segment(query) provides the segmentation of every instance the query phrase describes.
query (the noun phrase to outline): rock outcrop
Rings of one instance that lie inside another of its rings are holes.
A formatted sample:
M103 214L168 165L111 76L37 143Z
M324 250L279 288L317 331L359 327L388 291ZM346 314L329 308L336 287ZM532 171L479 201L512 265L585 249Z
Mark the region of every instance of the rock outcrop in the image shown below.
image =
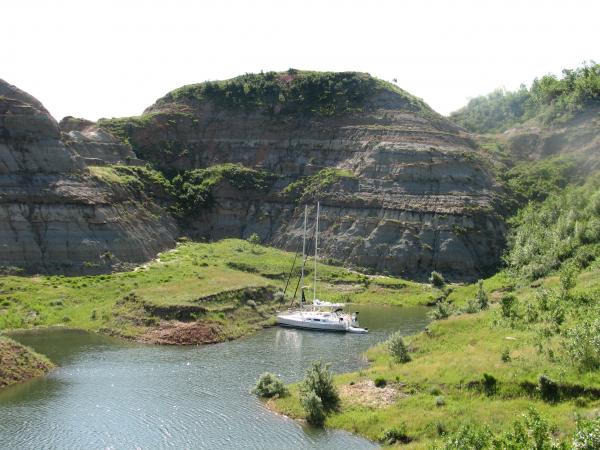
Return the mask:
M103 129L98 127L95 123L87 120L70 117L64 117L59 124L60 129L63 134L63 140L67 146L73 149L77 154L81 156L87 165L98 165L117 164L140 165L144 163L139 160L129 146L126 145L116 138L110 133Z
M174 245L177 228L174 221L162 208L141 192L103 180L89 171L84 159L78 154L76 145L66 145L61 139L61 132L56 122L36 99L0 79L0 266L22 268L28 271L74 273L107 271L128 263L142 262L154 257L157 252Z
M492 176L478 158L474 142L457 127L433 111L421 101L393 86L364 74L324 74L325 82L312 73L287 72L243 77L226 82L187 86L166 95L139 117L103 121L100 125L130 144L137 155L169 173L233 162L270 172L279 177L269 192L241 191L225 181L215 187L213 206L199 211L186 225L194 237L213 239L224 237L246 237L255 231L266 242L291 250L296 249L301 235L304 203L310 204L312 221L316 199L322 203L320 254L348 264L420 278L436 269L458 278L472 278L492 270L498 263L504 240L504 225L494 206L499 189ZM346 91L334 92L339 83L346 83L362 95L350 97ZM254 81L261 90L252 91Z
M556 157L566 157L577 162L577 167L580 172L589 173L600 169L600 123L600 108L591 108L579 114L572 120L544 126L535 121L531 121L511 129L498 136L499 140L505 142L515 160L539 160Z

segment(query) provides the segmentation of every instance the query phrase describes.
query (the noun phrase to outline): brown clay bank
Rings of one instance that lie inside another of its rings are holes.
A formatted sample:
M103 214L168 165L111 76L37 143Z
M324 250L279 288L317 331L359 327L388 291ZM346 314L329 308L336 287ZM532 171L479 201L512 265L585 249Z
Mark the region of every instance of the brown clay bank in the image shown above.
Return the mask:
M49 372L54 366L45 356L41 355L9 338L0 336L0 388L41 376Z

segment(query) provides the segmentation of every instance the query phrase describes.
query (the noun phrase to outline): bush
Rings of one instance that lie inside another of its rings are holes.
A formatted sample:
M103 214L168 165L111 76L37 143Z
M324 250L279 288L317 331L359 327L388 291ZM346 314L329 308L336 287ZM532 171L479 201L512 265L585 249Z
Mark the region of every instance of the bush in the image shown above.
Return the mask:
M554 402L558 400L559 396L559 387L557 383L545 375L541 375L538 380L538 389L540 392L541 396L545 401Z
M441 391L437 386L432 386L428 391L430 395L438 396L441 395L442 392Z
M490 396L496 393L497 387L497 379L493 376L489 374L485 373L483 374L482 383L483 389L486 394L486 395Z
M507 347L506 349L504 349L501 355L501 360L504 362L510 362L511 360L510 351Z
M260 244L261 242L261 240L258 234L256 233L252 233L248 238L247 240L251 245L256 246Z
M580 369L586 371L597 370L600 366L600 318L593 319L587 318L572 328L566 331L563 345L571 359Z
M511 318L515 316L516 312L515 308L517 300L515 296L511 294L505 294L501 299L501 313L503 317L507 318Z
M593 420L580 420L577 424L577 428L572 441L572 448L575 450L595 450L600 449L600 418L596 418Z
M375 378L374 383L375 386L379 388L382 388L386 386L387 384L387 383L386 379L382 377L377 377L379 378Z
M407 434L406 427L405 423L400 425L387 429L380 435L379 441L388 445L392 445L398 443L408 443L412 440Z
M464 312L468 314L473 314L479 312L480 310L478 303L476 299L469 299L466 306L463 308L463 312Z
M436 271L432 271L430 276L429 281L432 285L436 287L441 288L445 285L445 280L442 274Z
M411 359L401 333L398 331L391 335L387 341L387 347L390 354L396 362L403 363L408 363Z
M311 392L315 393L321 400L323 408L327 411L335 410L339 405L340 400L339 395L333 381L333 377L327 365L323 365L322 361L315 361L306 373L305 377L300 387L301 392L305 395Z
M323 405L321 398L313 391L309 391L301 394L300 399L302 406L306 413L306 419L309 424L316 426L321 426L324 424L326 417L326 411Z
M470 424L465 424L458 431L448 436L445 441L442 448L445 450L483 450L488 448L492 438L492 434L488 428Z
M441 407L445 405L445 401L443 396L437 396L435 399L435 404L437 407Z
M447 319L452 313L453 309L449 302L444 300L437 303L434 309L428 315L434 320L440 320Z
M275 397L275 398L287 396L288 390L280 379L275 375L271 373L267 372L261 375L255 387L252 392L261 397L266 398L270 398Z
M489 306L489 301L488 296L484 288L483 284L483 280L479 280L478 283L478 291L476 295L476 300L480 310L484 310L488 308Z

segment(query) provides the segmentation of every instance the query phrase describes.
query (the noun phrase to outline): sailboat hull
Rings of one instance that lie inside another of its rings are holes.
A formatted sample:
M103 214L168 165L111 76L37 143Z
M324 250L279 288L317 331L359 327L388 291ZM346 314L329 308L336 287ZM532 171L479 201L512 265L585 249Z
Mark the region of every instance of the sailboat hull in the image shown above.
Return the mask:
M349 324L344 320L339 321L331 320L326 320L322 318L311 316L303 316L300 314L281 314L277 316L277 321L278 325L282 326L305 329L340 332L347 332L349 328Z

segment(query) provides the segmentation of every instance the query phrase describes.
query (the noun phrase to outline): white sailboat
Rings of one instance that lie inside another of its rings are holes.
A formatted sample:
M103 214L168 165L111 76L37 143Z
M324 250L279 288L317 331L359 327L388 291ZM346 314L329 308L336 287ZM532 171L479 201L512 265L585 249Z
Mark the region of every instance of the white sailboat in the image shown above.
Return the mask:
M277 314L277 322L280 326L284 326L305 329L311 329L325 331L333 331L357 333L368 333L367 329L359 327L357 316L358 313L350 314L342 312L345 304L328 302L317 299L317 275L318 253L318 239L319 223L320 203L317 203L317 213L316 217L313 292L313 302L311 308L304 308L304 265L306 261L306 240L307 206L305 208L303 235L303 244L301 274L300 280L302 300L300 304L300 309Z

